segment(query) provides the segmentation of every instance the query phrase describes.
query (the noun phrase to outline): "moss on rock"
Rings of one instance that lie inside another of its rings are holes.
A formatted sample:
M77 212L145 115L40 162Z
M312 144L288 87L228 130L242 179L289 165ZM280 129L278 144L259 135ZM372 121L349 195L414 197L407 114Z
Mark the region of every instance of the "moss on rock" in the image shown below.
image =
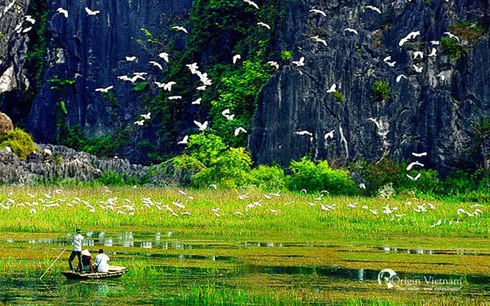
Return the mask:
M9 130L0 132L0 150L6 147L10 147L15 154L21 159L25 159L33 152L38 150L38 149L31 136L22 130L20 129L15 129L13 130Z

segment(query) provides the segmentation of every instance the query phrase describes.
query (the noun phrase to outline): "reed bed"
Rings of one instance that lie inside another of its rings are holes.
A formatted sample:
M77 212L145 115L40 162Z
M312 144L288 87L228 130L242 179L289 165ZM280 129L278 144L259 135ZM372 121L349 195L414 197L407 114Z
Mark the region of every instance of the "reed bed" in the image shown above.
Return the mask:
M34 233L70 233L78 226L85 230L96 229L135 228L163 228L193 231L218 235L225 234L231 236L253 236L255 232L275 234L286 233L307 238L320 238L332 233L340 236L359 237L377 237L391 235L450 237L489 237L488 203L465 203L434 201L428 202L414 198L388 199L357 197L333 197L317 194L311 195L282 192L269 194L258 190L190 190L151 188L110 188L102 187L80 188L74 187L58 189L51 187L10 187L0 188L0 231Z

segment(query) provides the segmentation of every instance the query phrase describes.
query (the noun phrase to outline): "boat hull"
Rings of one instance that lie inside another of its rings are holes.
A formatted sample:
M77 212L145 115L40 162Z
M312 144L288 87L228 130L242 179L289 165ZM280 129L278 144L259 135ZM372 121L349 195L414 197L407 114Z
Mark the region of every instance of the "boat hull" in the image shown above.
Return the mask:
M80 280L87 279L93 279L114 278L119 277L128 272L128 269L125 267L114 266L110 266L108 272L87 273L83 273L67 271L63 271L62 274L69 279L76 279Z

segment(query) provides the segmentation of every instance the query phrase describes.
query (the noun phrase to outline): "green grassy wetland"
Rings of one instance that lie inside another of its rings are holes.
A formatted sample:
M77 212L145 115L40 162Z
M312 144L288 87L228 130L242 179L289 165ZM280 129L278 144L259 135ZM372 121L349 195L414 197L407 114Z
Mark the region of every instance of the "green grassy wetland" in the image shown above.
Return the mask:
M405 305L473 304L482 305L489 302L490 288L488 203L476 202L427 201L409 197L388 199L279 192L266 193L256 190L188 190L149 188L107 187L5 187L0 188L0 270L1 302L8 304L162 304L203 304L291 305L298 304ZM71 246L71 235L77 227L82 228L86 247L94 254L102 247L111 258L111 264L129 267L129 272L121 278L91 281L68 281L59 272L67 269L67 260ZM397 274L391 281L395 287L388 288L386 279L379 272L389 268ZM64 249L68 249L43 279L38 278Z

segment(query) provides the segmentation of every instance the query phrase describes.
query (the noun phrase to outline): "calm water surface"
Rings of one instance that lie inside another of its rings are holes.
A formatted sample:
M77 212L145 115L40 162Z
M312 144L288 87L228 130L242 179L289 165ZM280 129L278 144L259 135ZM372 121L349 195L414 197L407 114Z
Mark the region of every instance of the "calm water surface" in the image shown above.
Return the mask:
M120 278L90 281L68 281L59 272L66 269L67 252L41 282L39 277L50 262L49 256L36 269L19 266L0 272L1 301L6 304L160 304L212 303L215 298L217 303L246 304L255 304L241 295L264 296L263 301L289 303L299 295L307 295L311 303L330 303L337 295L339 303L346 298L370 299L370 295L388 298L393 295L422 298L437 295L448 296L453 295L471 297L490 298L490 275L477 269L461 273L454 267L483 258L488 263L489 252L462 249L420 248L401 248L396 245L365 246L347 247L341 243L306 243L290 241L243 241L200 240L190 239L183 234L172 232L121 231L117 232L87 232L84 244L94 255L99 248L104 248L111 258L113 264L127 266L130 272ZM52 254L53 261L63 248L71 248L71 238L68 234L53 238L8 238L0 242L5 251L11 248L24 248ZM273 299L276 293L281 299ZM25 262L31 261L26 254ZM385 269L394 270L381 273Z

